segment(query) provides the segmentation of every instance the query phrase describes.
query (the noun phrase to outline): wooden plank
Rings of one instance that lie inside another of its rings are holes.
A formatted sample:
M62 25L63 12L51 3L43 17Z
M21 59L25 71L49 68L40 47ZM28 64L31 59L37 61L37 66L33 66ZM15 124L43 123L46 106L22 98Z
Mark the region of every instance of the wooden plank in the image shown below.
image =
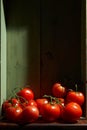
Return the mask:
M62 2L63 1L49 0L42 0L41 3L42 8L41 11L41 63L42 61L41 70L41 91L42 95L45 94L49 94L51 93L51 89L54 82L63 82L66 86L67 87L71 88L71 86L74 90L75 83L79 84L81 81L81 38L80 40L81 34L81 14L80 10L81 6L81 0L76 0L78 1L73 0L69 1L69 0ZM67 82L66 84L64 81L65 79ZM78 89L84 89L82 88L78 87L80 88Z
M86 98L86 79L87 81L86 76L86 0L82 0L81 3L81 79L83 82L83 84L84 82L82 91L84 94ZM83 106L84 110L83 108L84 112L83 111L84 115L85 117L87 115L86 112L87 111L86 108L87 108L86 105L86 99L85 102Z
M35 93L35 97L40 95L40 23L39 19L40 15L40 9L39 0L38 1L38 2L34 0L25 2L24 0L23 1L19 0L13 0L13 2L9 1L7 3L9 2L10 3L6 6L10 5L8 10L6 10L7 17L6 22L7 20L7 62L7 76L8 74L7 81L7 85L8 97L10 93L9 90L12 91L15 87L19 88L20 87L25 87L23 86L27 84L31 85L31 89L33 89ZM21 6L20 4L21 2Z
M5 19L3 5L3 0L0 1L1 3L1 44L0 42L1 46L1 63L0 61L1 65L1 76L0 91L0 97L1 95L0 100L0 106L2 103L6 98L6 91L7 81L6 83L7 79L7 68L6 70L7 60L6 62L7 58L6 56L7 56L6 46L7 48L6 41L6 32Z
M86 1L86 82L87 80L87 0ZM86 85L86 118L87 116L87 83Z
M16 123L12 123L8 122L10 123L4 121L0 122L0 130L6 130L8 127L8 130L13 129L13 130L18 129L19 130L19 129L23 130L27 129L26 130L28 129L33 130L37 128L37 129L40 128L38 129L43 129L43 130L47 128L50 129L50 128L54 130L54 129L69 130L76 130L77 129L82 130L84 127L84 130L86 130L87 128L87 120L80 120L76 123L71 123L73 124L69 123L71 124L65 123L61 123L57 122L47 123L48 122L44 123L43 121L39 121L32 123L27 124L22 126L23 125L14 124Z

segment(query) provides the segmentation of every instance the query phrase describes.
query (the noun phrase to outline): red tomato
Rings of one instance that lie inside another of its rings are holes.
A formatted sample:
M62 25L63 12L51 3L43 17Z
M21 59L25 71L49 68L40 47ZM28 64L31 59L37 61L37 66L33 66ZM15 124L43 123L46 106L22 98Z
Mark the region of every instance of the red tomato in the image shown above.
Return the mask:
M8 107L6 110L6 111L5 115L7 120L11 122L18 123L21 121L22 115L22 111L23 111L21 107L17 106L17 107L10 106L12 107Z
M61 103L57 105L60 107L60 113L59 120L62 119L63 110L65 106L64 107L64 103Z
M35 100L32 99L28 101L27 105L32 105L37 107L37 104Z
M13 105L7 100L3 102L2 107L2 114L5 113L6 109L11 106Z
M64 98L57 98L55 99L51 102L58 104L60 107L65 105L65 103ZM54 98L55 98L55 97L54 96Z
M59 83L55 83L52 87L52 92L53 96L60 98L64 97L66 93L66 91L65 87L64 87L60 84Z
M36 121L39 117L39 111L37 107L32 105L28 106L26 106L23 111L22 116L22 123L27 123Z
M57 104L59 106L60 110L60 114L59 119L63 118L62 117L62 112L64 108L65 102L64 103L64 98L56 98L53 102Z
M4 101L2 105L2 113L4 113L8 107L15 106L20 106L20 104L19 100L15 98L11 98L11 99Z
M32 105L37 107L37 104L35 100L31 99L31 100L21 103L22 108L25 108L27 106Z
M43 120L48 121L46 122L51 122L55 121L59 118L60 114L60 108L57 104L53 103L55 104L46 103L48 104L44 104L43 107L43 111L42 116Z
M64 98L58 98L58 99L60 103L64 103Z
M34 99L34 92L28 87L26 87L24 88L17 93L18 96L20 97L21 101L25 102L25 100L29 100Z
M65 106L63 110L62 117L65 122L69 122L73 123L80 119L80 118L82 115L82 110L80 105L74 102L71 102L69 103Z
M16 98L12 98L8 101L11 102L12 106L17 106L15 107L20 106L22 106L20 104L20 100Z
M74 102L79 103L77 104L82 105L84 102L84 98L85 100L84 94L81 92L71 91L70 93L69 91L66 97L66 103L71 102L71 101Z
M43 105L48 103L48 100L45 98L39 98L37 99L36 100L37 106L39 110L39 114L42 115L43 107Z

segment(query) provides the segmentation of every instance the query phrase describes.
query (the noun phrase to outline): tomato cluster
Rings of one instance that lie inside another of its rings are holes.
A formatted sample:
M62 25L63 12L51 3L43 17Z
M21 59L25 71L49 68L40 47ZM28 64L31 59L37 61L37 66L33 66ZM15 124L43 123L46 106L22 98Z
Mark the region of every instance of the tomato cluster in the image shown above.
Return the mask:
M54 83L52 87L52 95L45 95L42 97L35 99L34 91L28 87L26 86L20 90L15 93L15 96L3 102L2 107L2 113L5 119L8 121L16 123L21 124L31 123L36 121L39 119L43 120L45 122L50 122L61 121L71 123L77 122L75 121L79 120L83 113L82 109L82 105L84 104L85 97L83 93L81 92L73 91L75 90L70 91L63 86L59 83Z
M76 91L71 89L68 89L60 84L61 83L55 83L52 88L52 93L55 97L60 98L62 98L64 101L64 106L62 110L61 111L61 119L66 122L73 123L80 119L80 117L81 117L83 113L82 106L84 104L85 98L84 94L82 92L78 91L77 90L77 84L76 87Z

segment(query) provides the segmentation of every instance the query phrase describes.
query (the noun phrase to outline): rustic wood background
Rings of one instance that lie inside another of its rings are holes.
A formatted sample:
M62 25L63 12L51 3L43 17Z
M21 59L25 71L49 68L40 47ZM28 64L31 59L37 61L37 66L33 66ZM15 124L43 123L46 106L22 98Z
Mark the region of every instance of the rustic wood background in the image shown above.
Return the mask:
M54 82L62 82L63 85L65 85L70 88L74 88L75 83L79 84L79 90L83 90L83 83L85 80L85 69L83 69L83 67L85 68L85 63L84 59L85 55L85 44L84 37L85 35L84 30L84 26L82 26L82 23L84 23L84 16L82 21L82 9L85 10L82 7L83 3L82 0L69 0L65 1L57 0L32 0L25 2L25 0L12 0L14 1L8 0L8 2L4 0L4 5L6 22L7 34L7 95L9 96L10 92L16 87L21 87L27 84L31 85L31 87L34 91L35 93L35 97L39 97L44 95L45 94L50 94L51 92L51 88ZM83 33L81 33L82 31L83 29Z

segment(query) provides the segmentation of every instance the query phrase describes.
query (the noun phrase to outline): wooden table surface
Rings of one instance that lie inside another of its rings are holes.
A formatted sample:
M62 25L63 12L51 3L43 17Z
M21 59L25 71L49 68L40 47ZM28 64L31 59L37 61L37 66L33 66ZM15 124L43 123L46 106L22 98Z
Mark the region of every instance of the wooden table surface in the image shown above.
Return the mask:
M43 130L47 128L55 130L53 129L57 130L55 129L59 130L57 129L61 130L59 129L64 130L76 130L76 129L80 130L84 129L85 130L87 129L87 120L86 119L82 119L80 120L79 120L75 123L70 124L62 122L56 122L48 123L41 121L43 120L38 120L37 122L31 123L24 125L19 125L15 123L11 123L4 120L1 120L0 123L0 130L25 130L23 129L30 130L38 129L42 130L43 128Z

